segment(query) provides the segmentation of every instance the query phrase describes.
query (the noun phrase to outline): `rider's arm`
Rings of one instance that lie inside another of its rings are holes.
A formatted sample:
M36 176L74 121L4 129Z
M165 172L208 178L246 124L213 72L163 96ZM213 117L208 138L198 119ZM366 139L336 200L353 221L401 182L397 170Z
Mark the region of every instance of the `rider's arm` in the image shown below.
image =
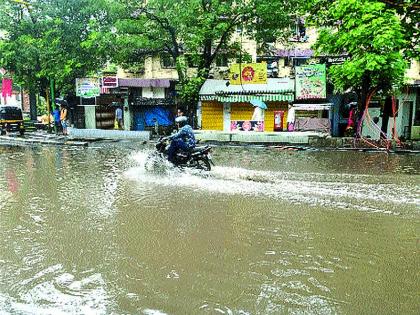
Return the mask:
M182 137L183 133L183 129L181 128L178 132L170 136L169 137L170 141L171 140L177 139Z

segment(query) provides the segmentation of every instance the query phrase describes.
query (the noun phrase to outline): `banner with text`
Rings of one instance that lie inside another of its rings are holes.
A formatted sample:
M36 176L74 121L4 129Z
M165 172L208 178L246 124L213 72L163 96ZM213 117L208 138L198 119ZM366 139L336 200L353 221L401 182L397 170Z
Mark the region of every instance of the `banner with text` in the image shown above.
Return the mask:
M296 99L300 100L305 99L326 99L326 68L325 64L313 64L315 65L296 66Z
M230 68L230 72L229 76L230 80L230 84L234 85L249 84L267 84L267 63L249 63L247 64L233 64Z
M90 98L95 97L100 95L100 80L97 78L76 78L76 96L82 97L85 98Z

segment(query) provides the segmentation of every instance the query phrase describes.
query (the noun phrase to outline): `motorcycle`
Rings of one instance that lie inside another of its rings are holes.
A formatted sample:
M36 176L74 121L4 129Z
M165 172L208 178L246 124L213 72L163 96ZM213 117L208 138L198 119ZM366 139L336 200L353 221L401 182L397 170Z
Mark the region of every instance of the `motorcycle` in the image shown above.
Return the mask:
M201 146L195 147L191 152L178 151L175 158L174 165L180 168L188 167L189 168L194 168L199 170L210 171L211 169L211 165L214 165L211 154L211 147L207 145L205 146ZM156 164L167 160L168 156L167 152L170 144L170 139L166 137L160 137L156 144L156 151L151 154L146 161L146 168L155 168Z

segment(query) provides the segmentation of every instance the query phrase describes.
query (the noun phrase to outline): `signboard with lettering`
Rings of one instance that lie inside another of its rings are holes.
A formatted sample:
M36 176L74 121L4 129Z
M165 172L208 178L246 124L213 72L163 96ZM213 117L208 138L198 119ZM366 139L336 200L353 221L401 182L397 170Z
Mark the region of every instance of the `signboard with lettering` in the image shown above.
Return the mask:
M85 98L90 98L95 97L100 95L100 80L97 78L76 78L76 96L82 97Z
M118 78L115 76L110 76L108 77L103 77L102 80L102 87L105 88L114 88L118 87Z
M300 100L305 99L326 99L326 69L325 64L315 64L311 65L300 66L296 67L296 99Z
M229 73L230 84L234 85L249 84L267 84L267 63L249 63L247 64L233 64L230 68L230 75Z
M327 64L328 66L333 65L342 64L348 60L350 59L350 57L346 55L346 56L328 57L327 58Z

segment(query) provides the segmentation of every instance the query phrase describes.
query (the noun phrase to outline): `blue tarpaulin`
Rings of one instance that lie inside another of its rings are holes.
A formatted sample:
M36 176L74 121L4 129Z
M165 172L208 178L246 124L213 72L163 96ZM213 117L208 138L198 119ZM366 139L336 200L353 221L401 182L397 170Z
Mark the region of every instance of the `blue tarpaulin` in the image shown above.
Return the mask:
M168 126L173 124L173 120L171 111L167 108L158 106L157 107L149 108L144 112L145 125L150 127L155 125L155 120L157 120L157 123L162 126Z

